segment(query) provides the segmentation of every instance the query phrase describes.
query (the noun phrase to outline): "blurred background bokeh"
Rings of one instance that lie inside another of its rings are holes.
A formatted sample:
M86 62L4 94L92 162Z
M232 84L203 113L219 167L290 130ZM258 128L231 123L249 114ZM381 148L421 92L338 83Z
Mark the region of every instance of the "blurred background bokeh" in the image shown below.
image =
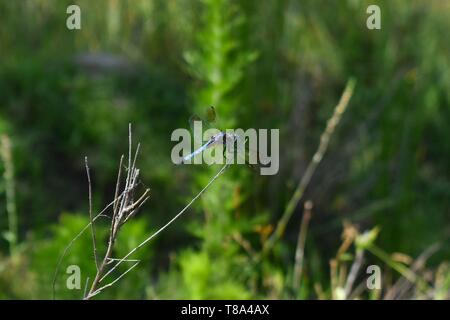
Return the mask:
M97 298L134 299L262 299L399 298L438 299L450 297L450 249L448 244L450 213L450 1L276 0L265 1L249 0L102 0L96 1L0 0L0 131L1 137L0 188L0 299L52 298L52 280L58 259L67 244L88 222L88 188L83 157L88 156L91 170L94 208L97 213L113 199L119 159L128 150L128 123L132 123L134 141L142 143L138 163L144 184L151 188L151 197L136 217L123 227L113 255L119 258L178 213L215 174L221 166L175 166L171 160L171 132L177 128L189 128L188 118L214 104L221 125L229 128L280 128L280 172L273 176L259 176L244 166L233 166L225 172L182 218L132 257L141 260L139 266ZM354 94L325 155L280 239L269 253L259 255L316 150L320 137L349 77L357 80ZM88 232L78 240L63 262L56 286L56 298L80 299L84 291L66 289L67 266L77 264L82 270L82 285L96 271ZM300 275L294 259L305 200L312 203ZM381 290L366 289L367 265L380 265L383 280ZM81 30L66 29L67 8L72 3L81 7ZM368 30L366 8L372 3L381 7L381 30ZM108 229L107 217L96 224L100 252L104 251ZM363 255L363 262L355 279L349 279L351 267Z

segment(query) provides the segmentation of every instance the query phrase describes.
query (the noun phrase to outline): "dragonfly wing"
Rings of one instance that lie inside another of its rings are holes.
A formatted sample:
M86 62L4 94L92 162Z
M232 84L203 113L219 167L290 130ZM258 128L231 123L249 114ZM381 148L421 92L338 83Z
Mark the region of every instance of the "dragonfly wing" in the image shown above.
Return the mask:
M196 114L193 114L189 119L190 126L193 131L194 126L194 122L201 122L203 127L208 129L211 128L211 123L216 121L216 115L215 108L211 106L207 111L206 114L206 121L201 117Z
M209 127L208 123L198 116L199 115L193 114L189 119L189 123L191 130L194 130L194 123L196 122L200 122L202 123L202 127Z
M241 161L243 161L245 165L251 169L251 170L255 172L259 172L260 166L258 163L254 164L250 163L249 160L249 155L247 151L245 154L244 154L240 152L237 152L237 158L241 159Z
M207 121L210 122L210 123L215 121L216 119L216 115L215 108L212 106L209 107L207 111L206 116Z
M243 148L238 148L234 149L238 163L244 164L254 171L254 172L258 172L261 167L260 163L258 161L258 155L257 151L256 151L249 146L247 144L247 139L245 139ZM237 139L242 139L239 137L237 137Z

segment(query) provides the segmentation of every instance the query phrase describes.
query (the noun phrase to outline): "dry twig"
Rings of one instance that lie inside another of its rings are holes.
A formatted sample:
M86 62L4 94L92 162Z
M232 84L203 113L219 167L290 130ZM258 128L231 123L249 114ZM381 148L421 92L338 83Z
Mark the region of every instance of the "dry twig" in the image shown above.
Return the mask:
M89 202L90 222L72 239L59 258L57 264L52 284L53 292L53 298L55 298L55 286L58 274L62 261L76 240L90 227L92 232L94 247L94 253L96 257L95 233L94 222L108 210L112 207L111 223L108 242L106 252L102 260L97 263L97 271L93 281L89 289L87 279L84 296L85 300L91 299L105 289L112 286L138 265L139 260L128 259L128 257L137 251L164 230L181 216L211 185L228 167L228 161L209 182L181 211L168 222L127 254L122 258L118 259L112 257L114 245L121 227L130 220L148 199L150 190L147 188L136 201L134 195L139 183L139 170L135 167L140 145L138 143L133 159L132 156L132 147L131 124L129 130L128 166L126 169L125 185L121 189L122 171L124 156L121 157L119 167L115 191L114 200L110 203L98 214L94 217L92 214L92 205L91 182L87 160L85 164L87 172L89 185ZM133 262L133 265L109 283L104 285L99 284L118 267L122 262Z
M90 288L84 299L90 299L106 288L111 286L137 265L139 261L134 264L116 279L110 283L100 287L99 283L106 273L106 266L111 263L114 245L116 241L120 229L129 219L133 217L136 213L148 199L150 190L146 189L140 197L135 202L134 195L138 185L139 171L136 167L136 161L139 151L140 144L138 144L132 161L132 143L131 124L129 127L129 141L128 164L125 185L120 197L118 197L120 186L123 157L122 155L119 166L119 171L116 184L115 199L114 203L108 242L106 252L102 260L97 266L97 272ZM95 243L95 237L93 234L94 248L94 255L96 250ZM94 233L93 223L91 223L91 229ZM86 162L87 173L89 173L88 167Z
M100 280L100 281L107 277L110 273L116 269L122 262L127 261L127 258L133 254L146 244L164 230L181 216L210 186L227 168L230 165L227 162L219 171L209 182L187 205L175 216L168 222L154 233L147 238L123 257L123 258L119 259L117 263L107 272L105 274Z

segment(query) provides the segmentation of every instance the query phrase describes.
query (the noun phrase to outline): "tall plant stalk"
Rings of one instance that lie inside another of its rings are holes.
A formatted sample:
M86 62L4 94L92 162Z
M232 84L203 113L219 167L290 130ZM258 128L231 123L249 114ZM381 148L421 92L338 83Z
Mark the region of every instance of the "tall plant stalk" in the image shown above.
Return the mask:
M339 102L335 108L332 116L328 121L325 129L320 138L320 142L318 148L315 153L305 172L287 205L273 233L265 243L263 249L263 253L267 253L274 245L277 240L281 238L289 221L292 216L310 181L328 148L329 142L334 132L336 127L339 123L341 118L347 107L354 90L355 82L354 80L349 80Z

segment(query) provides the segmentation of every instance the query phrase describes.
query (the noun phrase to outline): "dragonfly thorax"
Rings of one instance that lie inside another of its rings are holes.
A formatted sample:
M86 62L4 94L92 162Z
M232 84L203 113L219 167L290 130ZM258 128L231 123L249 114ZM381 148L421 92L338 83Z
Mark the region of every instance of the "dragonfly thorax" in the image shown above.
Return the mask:
M229 133L222 131L211 137L209 141L207 143L208 147L215 145L222 144L226 144L235 142L237 138L237 135Z

